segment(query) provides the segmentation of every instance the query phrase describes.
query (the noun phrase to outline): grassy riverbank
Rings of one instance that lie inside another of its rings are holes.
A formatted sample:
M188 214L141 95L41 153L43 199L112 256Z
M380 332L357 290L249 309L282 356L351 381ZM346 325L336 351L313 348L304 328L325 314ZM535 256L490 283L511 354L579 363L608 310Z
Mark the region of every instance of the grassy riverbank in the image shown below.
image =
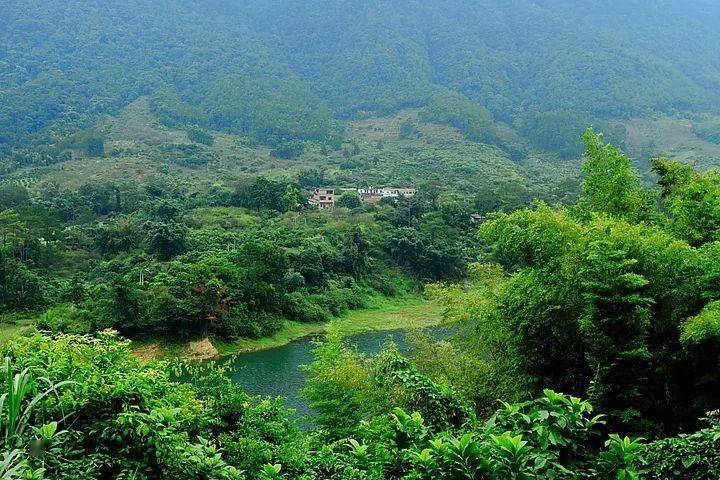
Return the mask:
M225 355L273 348L285 345L297 339L325 332L329 323L306 323L287 321L282 329L272 336L257 339L241 338L232 342L212 341L205 339L189 342L178 342L149 340L133 342L133 349L137 356L148 360L177 358L196 359L211 358L218 355ZM368 332L420 328L439 324L441 320L441 311L438 306L420 297L389 298L378 298L369 303L367 308L351 311L331 321L339 331L346 335L353 335ZM24 319L0 324L0 343L33 328L31 319Z
M441 322L441 311L438 306L420 297L408 297L399 299L378 299L370 304L367 308L351 311L331 321L344 335L353 335L368 332L420 328L436 325ZM261 350L279 347L301 338L325 332L329 323L304 323L289 321L275 335L257 339L241 338L232 342L207 341L187 343L173 342L135 342L134 350L138 356L149 359L158 358L199 358Z
M413 297L400 300L396 299L382 300L368 308L351 311L336 319L332 320L338 330L346 335L351 335L375 331L421 328L439 324L441 319L439 306L420 298ZM222 354L226 354L259 350L281 346L299 338L321 333L326 330L328 323L312 323L287 322L284 328L271 337L267 337L259 339L242 339L232 342L219 342L215 345Z

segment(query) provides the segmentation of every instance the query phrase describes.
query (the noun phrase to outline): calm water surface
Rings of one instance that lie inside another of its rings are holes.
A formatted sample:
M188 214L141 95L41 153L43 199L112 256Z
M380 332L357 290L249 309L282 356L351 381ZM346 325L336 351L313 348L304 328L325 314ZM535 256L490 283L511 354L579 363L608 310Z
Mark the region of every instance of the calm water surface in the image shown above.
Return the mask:
M237 355L232 361L232 367L229 374L233 381L241 385L250 393L265 396L280 396L285 397L287 406L296 410L297 414L303 416L309 414L310 410L305 400L299 397L299 393L305 384L305 373L300 367L312 362L311 350L314 342L318 337L301 339L280 347ZM391 332L372 332L349 337L345 340L351 344L355 345L360 352L370 354L377 353L383 344L390 338L395 342L400 350L407 350L408 346L406 342L404 330Z

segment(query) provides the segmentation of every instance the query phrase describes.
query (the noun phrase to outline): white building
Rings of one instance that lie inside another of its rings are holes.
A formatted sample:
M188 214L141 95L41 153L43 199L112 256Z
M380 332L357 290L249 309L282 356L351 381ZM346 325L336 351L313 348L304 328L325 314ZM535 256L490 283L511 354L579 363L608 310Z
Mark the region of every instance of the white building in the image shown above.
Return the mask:
M309 205L315 206L320 209L333 208L337 199L341 194L348 191L357 193L363 203L374 203L378 202L383 198L413 197L416 193L416 189L412 188L385 187L381 188L370 187L366 188L332 188L327 187L323 188L316 188L308 201Z

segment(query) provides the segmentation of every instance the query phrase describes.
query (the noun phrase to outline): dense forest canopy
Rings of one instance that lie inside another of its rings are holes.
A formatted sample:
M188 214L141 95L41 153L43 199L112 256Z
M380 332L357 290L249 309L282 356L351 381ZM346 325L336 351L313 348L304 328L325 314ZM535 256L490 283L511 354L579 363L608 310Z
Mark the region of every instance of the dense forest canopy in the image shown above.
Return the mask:
M153 109L163 121L247 133L265 143L274 144L289 139L330 140L338 134L337 119L395 112L401 108L433 106L431 117L443 123L459 102L489 112L496 120L531 125L537 115L566 115L596 121L662 111L716 112L720 104L720 61L716 53L720 46L717 24L720 8L710 1L619 2L505 1L366 2L265 0L255 2L209 1L18 1L4 1L0 12L0 141L7 148L34 142L53 142L94 123L101 114L114 113L141 95L152 95ZM583 130L573 127L573 140Z

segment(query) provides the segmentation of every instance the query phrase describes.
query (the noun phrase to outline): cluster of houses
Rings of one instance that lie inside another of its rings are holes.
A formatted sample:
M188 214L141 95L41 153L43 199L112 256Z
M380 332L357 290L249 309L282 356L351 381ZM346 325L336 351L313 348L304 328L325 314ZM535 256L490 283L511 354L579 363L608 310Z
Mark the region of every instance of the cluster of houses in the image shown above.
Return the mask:
M316 188L308 201L309 205L322 209L330 208L334 207L337 199L345 192L357 193L363 203L376 203L385 198L413 197L416 193L416 189L410 188L398 188L394 187L374 188Z
M319 209L329 209L334 207L338 198L344 193L349 192L357 194L363 203L376 203L385 198L413 197L416 193L416 189L410 188L398 188L394 187L374 188L336 188L327 187L323 188L316 188L307 203ZM469 219L470 223L474 225L480 225L486 221L486 216L478 213L472 213Z

